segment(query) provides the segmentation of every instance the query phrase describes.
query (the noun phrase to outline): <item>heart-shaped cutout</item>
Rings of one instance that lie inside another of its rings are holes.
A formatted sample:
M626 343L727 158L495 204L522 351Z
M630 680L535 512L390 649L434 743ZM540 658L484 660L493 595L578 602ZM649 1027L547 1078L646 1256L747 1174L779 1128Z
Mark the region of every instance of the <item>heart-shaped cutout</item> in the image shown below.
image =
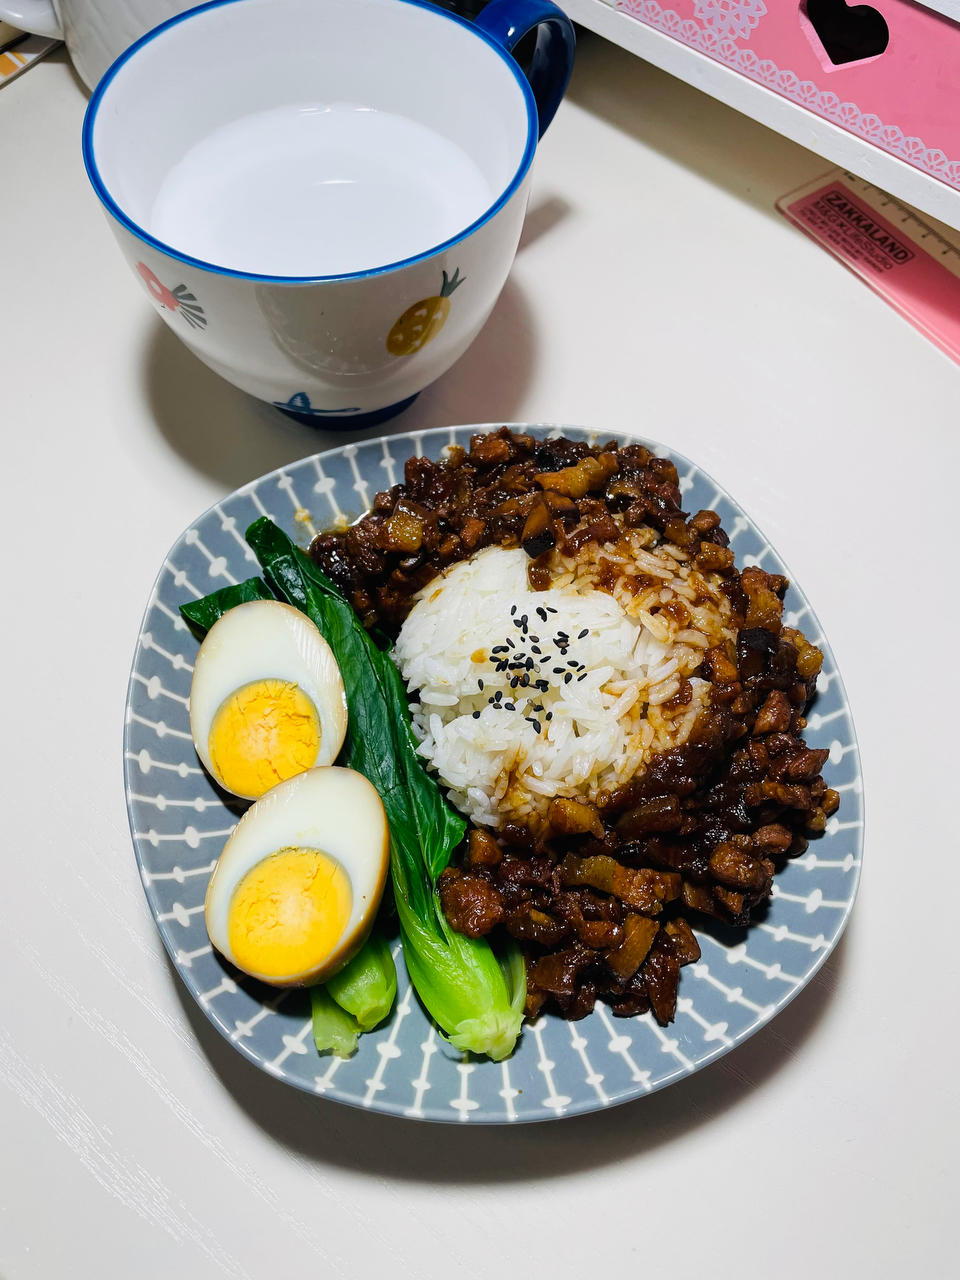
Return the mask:
M885 51L889 42L889 31L886 21L877 9L867 4L848 6L844 0L805 0L802 10L831 63L838 66L860 61L877 56Z

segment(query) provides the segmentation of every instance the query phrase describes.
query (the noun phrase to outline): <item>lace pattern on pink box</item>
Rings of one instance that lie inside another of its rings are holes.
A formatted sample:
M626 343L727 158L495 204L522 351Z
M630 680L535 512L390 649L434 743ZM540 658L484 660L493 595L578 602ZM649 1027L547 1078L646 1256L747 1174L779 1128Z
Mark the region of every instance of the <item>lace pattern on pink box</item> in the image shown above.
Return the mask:
M927 146L920 137L905 135L897 125L886 123L875 114L862 111L856 103L841 100L836 93L822 89L811 80L802 80L794 71L779 68L770 58L761 59L751 48L742 48L738 41L747 41L768 10L762 0L695 0L695 18L684 18L654 0L617 0L616 8L673 38L727 65L808 109L960 190L960 160L951 160L941 149Z

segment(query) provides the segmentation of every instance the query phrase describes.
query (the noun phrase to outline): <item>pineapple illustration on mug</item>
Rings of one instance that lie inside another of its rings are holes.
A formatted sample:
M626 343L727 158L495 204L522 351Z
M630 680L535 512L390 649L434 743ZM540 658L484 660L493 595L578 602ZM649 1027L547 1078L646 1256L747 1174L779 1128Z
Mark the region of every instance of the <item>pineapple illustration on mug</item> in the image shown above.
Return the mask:
M410 355L418 351L437 335L445 323L450 310L450 297L464 281L457 268L452 277L448 277L446 271L442 271L442 286L439 294L419 300L406 309L393 325L386 340L387 351L398 357Z

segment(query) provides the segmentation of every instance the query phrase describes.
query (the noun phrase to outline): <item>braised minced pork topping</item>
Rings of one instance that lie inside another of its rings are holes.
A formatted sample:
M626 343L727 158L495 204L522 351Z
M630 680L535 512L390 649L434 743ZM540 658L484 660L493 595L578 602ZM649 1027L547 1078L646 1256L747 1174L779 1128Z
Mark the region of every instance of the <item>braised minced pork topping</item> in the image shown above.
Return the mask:
M538 822L507 821L497 831L473 828L461 858L439 881L444 910L454 929L476 936L504 929L521 941L528 961L528 1015L552 1008L569 1018L583 1017L600 997L619 1016L652 1011L662 1024L674 1017L680 968L700 956L691 925L704 914L741 927L767 902L776 868L824 828L839 800L820 775L828 752L808 749L803 739L804 715L822 663L821 652L781 621L787 580L754 567L738 571L716 512L683 513L676 468L640 445L595 447L565 439L542 441L504 429L472 438L469 452L454 448L444 462L410 458L403 483L376 497L372 511L347 531L320 534L310 551L345 591L366 624L396 634L417 593L443 569L489 545L525 548L531 587L544 591L577 564L588 564L599 589L624 592L623 553L633 556L630 590L645 596L644 607L675 635L687 628L690 598L653 599L637 548L667 553L722 604L723 626L694 669L710 690L682 744L652 755L638 772L586 802L560 796L551 801ZM690 681L683 675L663 706L677 714L691 701Z

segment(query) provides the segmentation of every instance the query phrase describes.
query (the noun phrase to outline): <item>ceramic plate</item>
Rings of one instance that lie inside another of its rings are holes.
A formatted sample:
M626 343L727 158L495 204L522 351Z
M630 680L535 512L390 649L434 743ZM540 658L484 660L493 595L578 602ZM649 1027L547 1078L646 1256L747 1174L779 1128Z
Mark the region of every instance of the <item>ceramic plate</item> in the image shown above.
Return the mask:
M242 979L212 952L204 927L203 904L209 873L237 819L200 768L190 739L187 704L196 642L179 618L177 605L258 571L242 535L249 522L267 513L305 546L315 530L366 511L377 491L402 480L404 459L415 453L438 458L449 443L466 445L475 427L465 426L365 441L302 460L246 485L206 512L179 538L164 561L146 609L129 685L124 746L126 794L134 846L146 895L170 957L188 990L220 1033L260 1068L298 1088L362 1108L423 1120L489 1123L535 1121L597 1110L652 1092L707 1065L759 1030L807 984L834 947L848 919L859 879L862 833L861 775L854 729L839 673L807 600L795 585L786 596L786 623L799 626L825 653L807 733L808 743L831 751L823 776L841 795L841 806L822 836L778 875L766 919L746 932L700 932L701 962L683 969L675 1023L661 1029L651 1015L615 1020L604 1005L578 1024L547 1015L527 1027L510 1061L465 1060L438 1036L409 987L396 946L400 981L397 1005L387 1024L365 1037L350 1060L318 1056L312 1041L308 998L304 992L280 992ZM660 445L649 447L676 462L688 512L711 507L720 512L740 566L758 563L770 571L787 573L777 554L741 508L695 465ZM601 435L578 428L522 427L525 431L593 440Z

